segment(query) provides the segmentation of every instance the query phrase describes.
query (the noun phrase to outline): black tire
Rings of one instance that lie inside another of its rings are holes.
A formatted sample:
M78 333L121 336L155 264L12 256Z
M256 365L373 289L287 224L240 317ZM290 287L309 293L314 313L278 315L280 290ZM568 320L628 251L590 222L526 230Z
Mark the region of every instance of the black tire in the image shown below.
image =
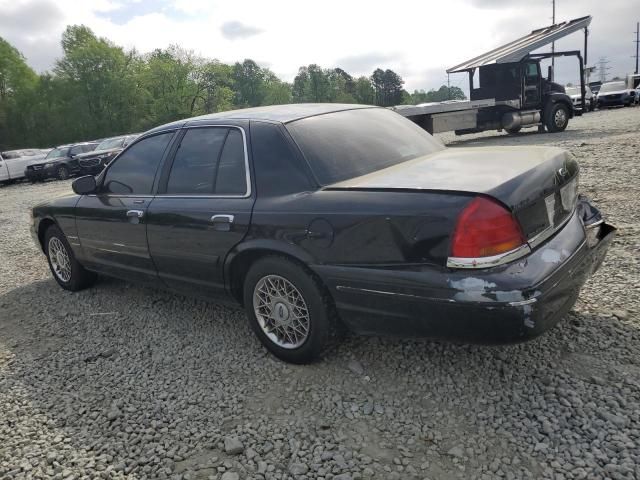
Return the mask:
M64 180L68 179L70 175L67 167L63 165L62 165L58 167L56 171L56 175L59 180Z
M548 132L554 133L564 131L568 125L569 119L569 109L562 103L555 103L544 113L544 123Z
M272 353L281 360L296 364L302 364L309 363L319 358L323 351L328 347L331 336L335 335L337 321L332 300L324 287L314 275L288 258L276 255L260 258L251 266L244 280L243 293L244 304L249 323L263 345ZM259 282L268 276L276 276L284 279L292 284L302 297L308 313L308 332L302 344L294 348L286 348L279 345L267 335L261 326L254 310L254 292Z
M520 132L522 127L520 126L516 126L518 127L509 128L505 128L505 131L509 134L516 134Z
M61 287L70 291L78 291L86 288L92 285L95 281L97 277L95 273L88 271L76 260L72 250L66 238L60 229L56 225L52 225L47 228L44 237L44 248L50 269L54 278ZM51 259L50 250L50 246L54 238L58 240L64 248L69 260L71 270L69 279L65 281L56 271Z
M596 106L595 103L595 101L594 103L592 99L589 104L589 111L592 112L594 111Z

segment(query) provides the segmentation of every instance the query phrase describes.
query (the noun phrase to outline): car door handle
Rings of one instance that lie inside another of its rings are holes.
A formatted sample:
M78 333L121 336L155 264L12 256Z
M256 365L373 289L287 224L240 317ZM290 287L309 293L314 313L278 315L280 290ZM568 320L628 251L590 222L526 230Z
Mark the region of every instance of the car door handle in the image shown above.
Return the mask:
M129 218L135 218L140 219L144 217L144 211L140 210L129 210L126 212L126 216Z
M214 226L214 230L225 231L231 231L231 225L234 221L234 215L223 214L219 214L211 217L210 221Z

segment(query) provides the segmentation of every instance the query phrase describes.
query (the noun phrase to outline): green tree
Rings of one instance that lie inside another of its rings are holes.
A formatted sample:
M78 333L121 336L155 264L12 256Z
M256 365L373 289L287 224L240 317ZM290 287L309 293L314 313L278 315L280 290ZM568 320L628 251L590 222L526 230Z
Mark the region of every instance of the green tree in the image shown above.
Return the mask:
M236 97L236 104L241 107L247 106L252 107L261 105L265 94L264 88L265 74L255 61L246 58L242 63L235 63L233 70L233 78L235 83Z
M292 86L286 82L282 82L274 73L268 70L265 70L265 93L263 101L263 105L274 105L291 103L292 99Z
M27 132L28 117L31 109L26 110L35 99L34 91L37 86L38 78L34 71L27 65L23 56L16 48L0 37L0 147L4 148L18 144L25 136Z
M355 82L354 89L354 96L357 103L371 105L375 104L375 91L370 79L364 76L360 76Z
M384 71L378 67L373 73L371 77L371 82L375 92L375 101L378 106L391 106L400 104L402 101L402 94L403 90L402 86L404 82L400 76L393 71L388 69Z
M141 66L140 58L133 52L125 53L122 48L114 45L104 38L98 38L85 26L69 26L63 34L62 43L64 55L55 65L54 72L59 79L66 81L65 98L69 110L66 121L70 134L68 140L105 136L129 131L136 123L140 113L140 107L137 77Z

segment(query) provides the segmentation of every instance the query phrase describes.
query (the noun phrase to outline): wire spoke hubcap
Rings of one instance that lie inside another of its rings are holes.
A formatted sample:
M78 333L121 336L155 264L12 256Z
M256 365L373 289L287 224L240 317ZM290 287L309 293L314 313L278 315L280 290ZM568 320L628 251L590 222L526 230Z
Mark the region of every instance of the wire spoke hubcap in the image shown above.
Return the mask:
M66 283L71 280L71 262L67 251L64 245L58 237L52 237L49 242L48 249L49 257L53 272L60 280Z
M298 348L306 341L310 328L310 320L306 302L297 288L289 280L277 275L267 275L259 280L254 288L253 299L253 304L255 315L262 330L269 339L281 348L290 349Z

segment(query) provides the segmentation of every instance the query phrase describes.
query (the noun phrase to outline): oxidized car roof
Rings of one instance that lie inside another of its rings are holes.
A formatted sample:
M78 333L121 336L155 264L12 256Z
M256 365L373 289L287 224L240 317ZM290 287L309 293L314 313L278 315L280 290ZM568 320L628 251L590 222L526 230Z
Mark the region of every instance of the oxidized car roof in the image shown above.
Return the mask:
M286 123L308 117L334 112L348 110L370 108L379 108L369 105L326 103L302 103L300 104L291 104L257 107L220 112L194 117L173 122L154 128L149 132L164 130L171 127L178 127L182 125L196 121L235 119L262 120Z

